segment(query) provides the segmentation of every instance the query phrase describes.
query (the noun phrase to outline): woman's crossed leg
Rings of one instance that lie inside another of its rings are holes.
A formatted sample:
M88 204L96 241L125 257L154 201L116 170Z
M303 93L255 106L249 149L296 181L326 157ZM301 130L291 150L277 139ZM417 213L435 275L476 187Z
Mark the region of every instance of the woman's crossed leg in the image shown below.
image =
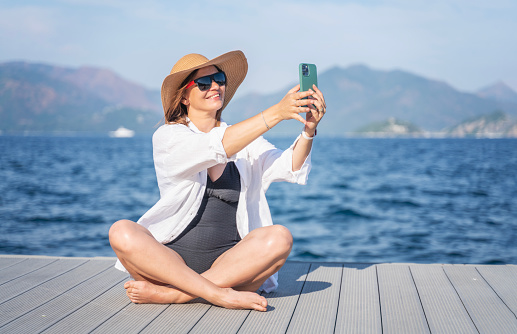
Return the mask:
M200 296L213 304L228 308L241 308L265 311L267 306L266 299L254 292L264 283L267 278L279 270L285 262L292 248L292 237L287 228L277 225L259 228L250 232L235 246L221 255L206 272L199 275L187 266L179 254L158 242L146 228L128 220L122 220L115 223L110 230L110 242L119 259L135 280L126 282L124 286L131 301L138 303L184 303Z

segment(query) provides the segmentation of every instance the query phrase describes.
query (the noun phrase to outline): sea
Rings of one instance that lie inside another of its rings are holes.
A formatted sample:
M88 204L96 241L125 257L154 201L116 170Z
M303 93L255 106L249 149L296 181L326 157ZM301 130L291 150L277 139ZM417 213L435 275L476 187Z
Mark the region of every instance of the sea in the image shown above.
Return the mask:
M276 182L268 189L267 196L274 222L288 227L294 236L294 246L289 259L306 261L437 263L517 264L517 139L381 139L330 137L319 136L314 141L312 160L313 164L307 186ZM153 164L151 137L115 138L95 136L72 137L36 136L0 136L0 254L42 255L76 257L115 256L109 245L108 231L112 223L123 218L136 221L160 198ZM270 137L270 142L283 149L290 146L294 138Z

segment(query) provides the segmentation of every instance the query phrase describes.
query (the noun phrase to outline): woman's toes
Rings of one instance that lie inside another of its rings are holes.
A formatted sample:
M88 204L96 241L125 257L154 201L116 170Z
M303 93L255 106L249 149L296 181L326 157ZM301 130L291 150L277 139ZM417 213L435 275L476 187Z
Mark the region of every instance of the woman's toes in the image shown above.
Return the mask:
M263 296L259 296L260 298L260 300L258 301L256 310L261 311L266 311L267 309L267 301Z

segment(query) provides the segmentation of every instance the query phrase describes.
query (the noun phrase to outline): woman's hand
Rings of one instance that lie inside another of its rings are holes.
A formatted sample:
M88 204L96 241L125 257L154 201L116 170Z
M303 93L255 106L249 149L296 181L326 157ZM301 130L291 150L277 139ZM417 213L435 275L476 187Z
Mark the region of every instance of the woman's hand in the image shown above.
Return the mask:
M322 92L313 84L313 89L303 92L299 91L301 85L297 85L290 90L288 92L280 102L268 110L268 118L273 117L277 119L275 125L282 120L295 119L299 121L305 125L305 130L309 136L313 136L317 126L326 111L326 104ZM306 113L305 119L299 114Z
M314 85L313 86L314 91L310 90L308 91L312 93L308 100L311 100L311 104L309 105L310 111L306 113L305 130L309 136L313 136L315 132L317 126L326 112L326 105L324 97L321 91L316 87L318 86Z
M283 98L280 102L273 106L275 117L277 117L279 121L290 119L296 119L306 125L306 120L298 114L303 113L307 113L311 112L311 107L307 105L308 99L312 99L312 95L316 93L311 90L304 92L299 92L300 86L301 85L297 85L290 90L288 92Z
M309 89L309 96L307 100L303 100L305 105L307 105L308 112L306 114L306 118L303 123L305 124L304 130L309 137L314 137L317 126L326 112L326 104L322 92L313 84L313 89ZM300 136L293 149L292 164L292 170L297 171L301 169L311 150L313 140L304 136Z

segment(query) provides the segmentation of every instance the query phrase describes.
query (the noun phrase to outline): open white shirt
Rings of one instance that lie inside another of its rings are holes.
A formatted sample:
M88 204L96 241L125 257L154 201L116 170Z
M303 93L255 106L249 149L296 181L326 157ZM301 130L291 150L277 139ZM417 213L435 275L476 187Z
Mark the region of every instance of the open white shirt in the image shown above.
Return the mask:
M235 155L228 159L221 141L228 126L225 122L207 133L199 131L193 123L189 121L189 126L178 124L166 124L157 129L153 136L153 155L160 194L160 200L136 222L147 228L159 242L165 244L175 239L189 224L197 213L201 204L207 183L207 168L233 160L240 174L241 186L236 220L239 233L242 238L254 229L273 224L265 193L272 182L285 181L305 185L311 168L311 153L307 158L299 171L292 171L292 158L293 148L300 135L290 148L284 151L278 149L261 136ZM261 290L268 292L274 291L278 285L276 273L262 285ZM119 270L127 271L118 260L115 266Z

